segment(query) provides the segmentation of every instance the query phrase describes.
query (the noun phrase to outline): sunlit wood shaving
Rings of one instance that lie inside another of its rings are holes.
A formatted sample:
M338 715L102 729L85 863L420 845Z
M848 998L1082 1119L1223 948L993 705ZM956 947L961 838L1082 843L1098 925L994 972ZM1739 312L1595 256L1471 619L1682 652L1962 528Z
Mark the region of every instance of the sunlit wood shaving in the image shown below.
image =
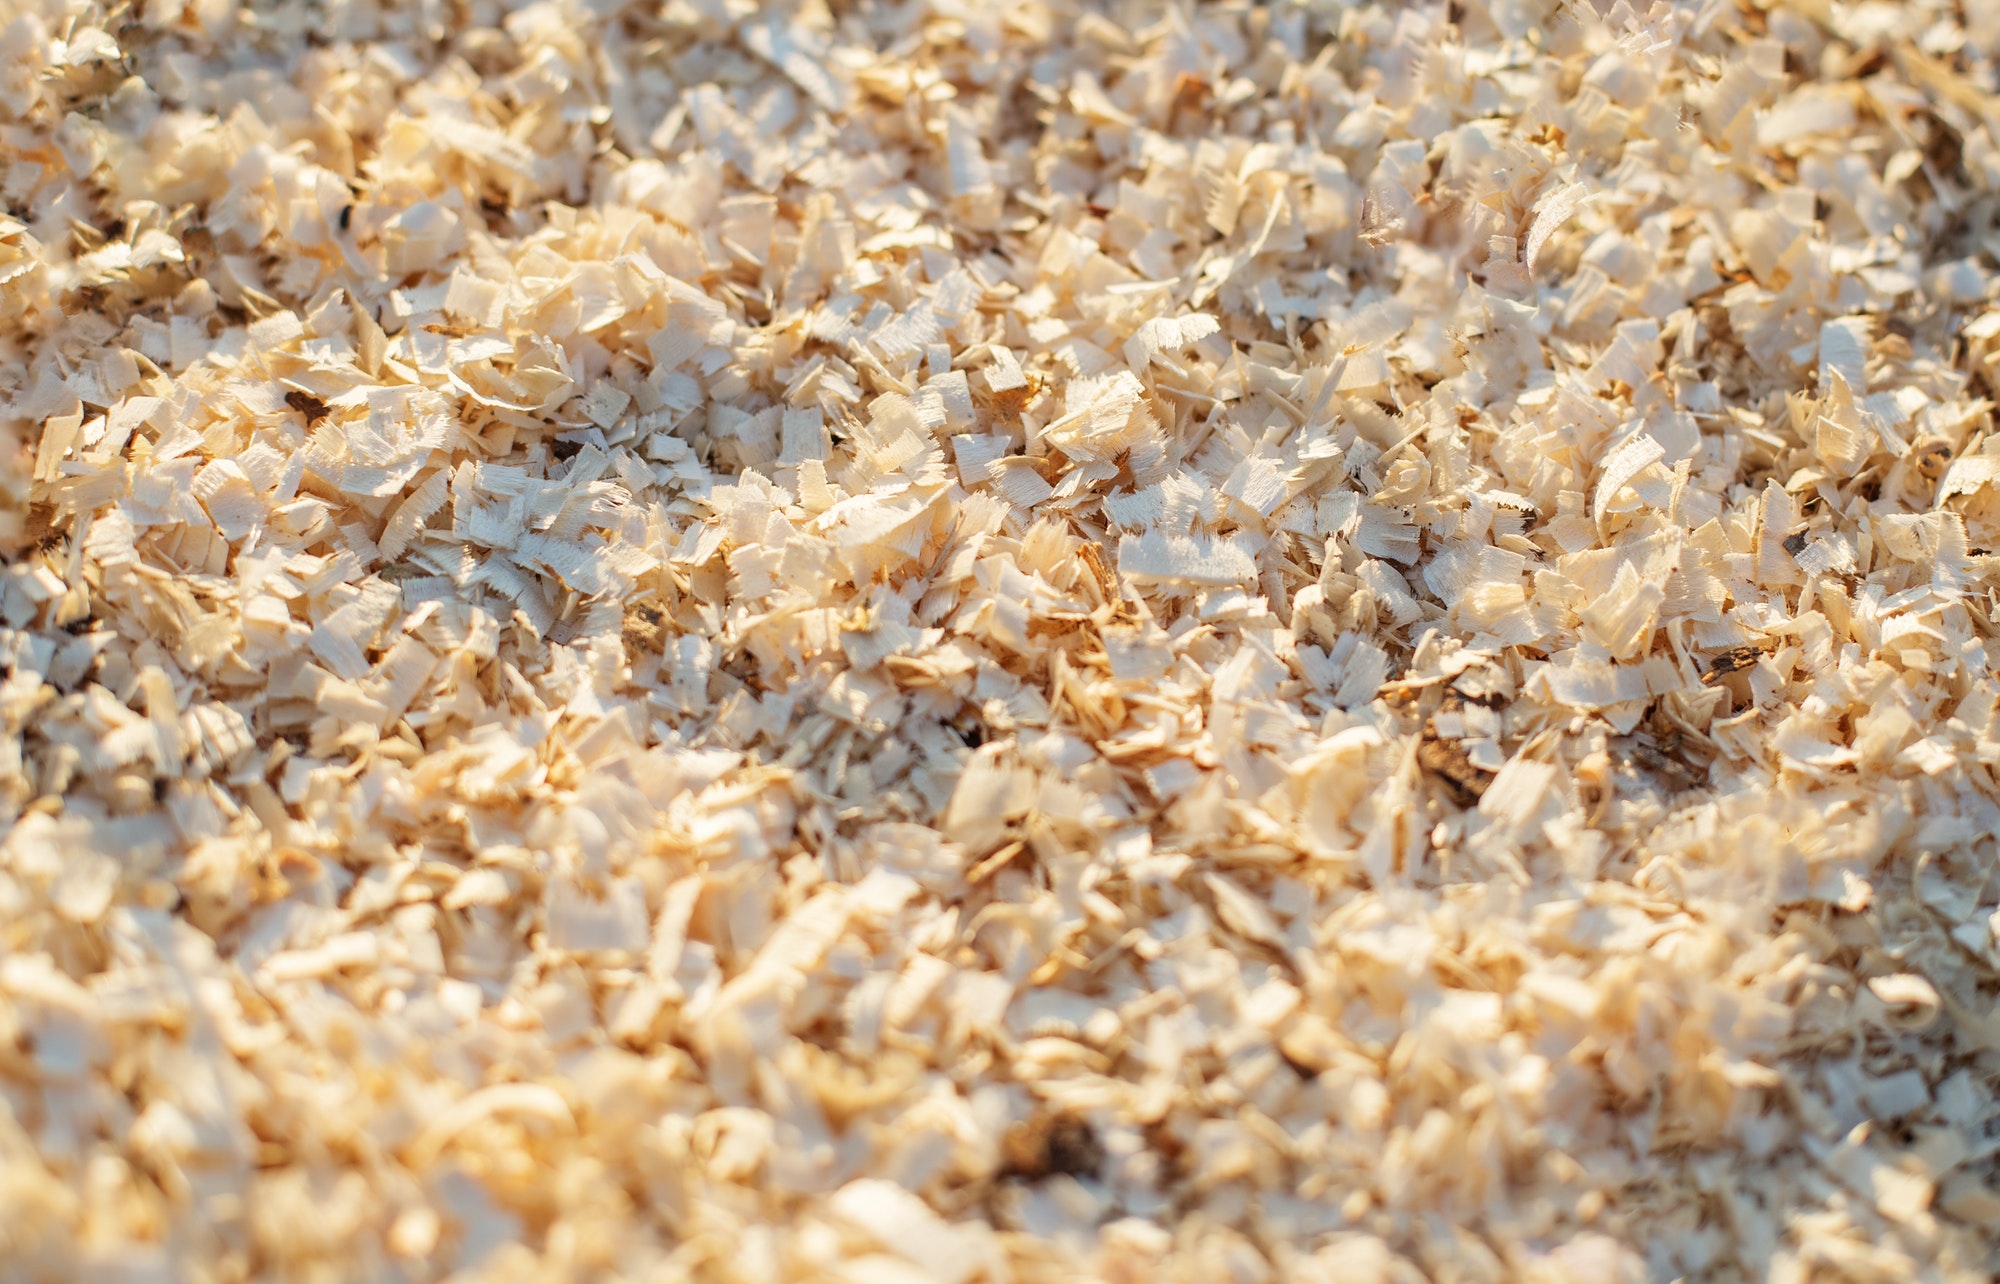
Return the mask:
M0 1275L10 1279L431 1279L1499 1281L1993 1279L2000 1259L2000 686L1995 680L2000 378L2000 7L1987 3L986 4L22 3L0 31Z

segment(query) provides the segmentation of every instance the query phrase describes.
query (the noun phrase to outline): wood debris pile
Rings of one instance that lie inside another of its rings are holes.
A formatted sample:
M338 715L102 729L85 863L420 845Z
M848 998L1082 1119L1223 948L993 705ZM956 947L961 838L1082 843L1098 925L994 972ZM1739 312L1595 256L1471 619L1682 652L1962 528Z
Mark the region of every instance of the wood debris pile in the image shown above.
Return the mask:
M15 0L0 17L0 542L0 1257L10 1278L1477 1281L1990 1279L2000 1266L2000 786L1994 612L2000 532L2000 6L1969 3L1275 3L463 3Z

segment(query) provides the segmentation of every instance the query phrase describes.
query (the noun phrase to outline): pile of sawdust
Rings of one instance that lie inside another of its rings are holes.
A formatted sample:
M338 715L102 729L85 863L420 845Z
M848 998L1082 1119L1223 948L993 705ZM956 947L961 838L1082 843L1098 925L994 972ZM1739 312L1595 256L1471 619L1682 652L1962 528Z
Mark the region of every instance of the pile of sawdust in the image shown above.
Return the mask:
M2000 1266L1996 603L2000 438L1989 434L2000 342L2000 7L1979 3L1299 4L380 2L14 0L0 30L0 380L13 466L0 505L0 1275L25 1279L1299 1280L1988 1280Z

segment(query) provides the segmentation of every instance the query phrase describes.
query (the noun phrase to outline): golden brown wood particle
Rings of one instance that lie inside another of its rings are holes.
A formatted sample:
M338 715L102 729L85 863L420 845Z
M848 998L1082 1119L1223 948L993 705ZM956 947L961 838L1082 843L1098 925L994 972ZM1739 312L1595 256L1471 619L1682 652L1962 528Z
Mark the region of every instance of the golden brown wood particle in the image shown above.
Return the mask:
M1103 1146L1087 1121L1075 1115L1058 1112L1040 1112L1012 1126L1002 1140L1003 1173L1033 1180L1059 1174L1080 1177L1097 1177L1104 1161Z
M1460 742L1426 735L1417 747L1418 763L1436 778L1460 806L1474 806L1493 779L1493 773L1473 766Z

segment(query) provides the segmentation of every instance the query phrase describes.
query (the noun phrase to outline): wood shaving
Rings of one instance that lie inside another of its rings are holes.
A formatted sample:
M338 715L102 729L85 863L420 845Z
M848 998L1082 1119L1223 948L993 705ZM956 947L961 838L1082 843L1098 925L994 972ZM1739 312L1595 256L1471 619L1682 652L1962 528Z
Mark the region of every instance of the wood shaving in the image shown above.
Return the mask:
M1764 0L914 4L15 0L0 31L0 1274L12 1279L1300 1280L1990 1280L2000 1273L2000 685L1994 673L2000 530L2000 5Z

